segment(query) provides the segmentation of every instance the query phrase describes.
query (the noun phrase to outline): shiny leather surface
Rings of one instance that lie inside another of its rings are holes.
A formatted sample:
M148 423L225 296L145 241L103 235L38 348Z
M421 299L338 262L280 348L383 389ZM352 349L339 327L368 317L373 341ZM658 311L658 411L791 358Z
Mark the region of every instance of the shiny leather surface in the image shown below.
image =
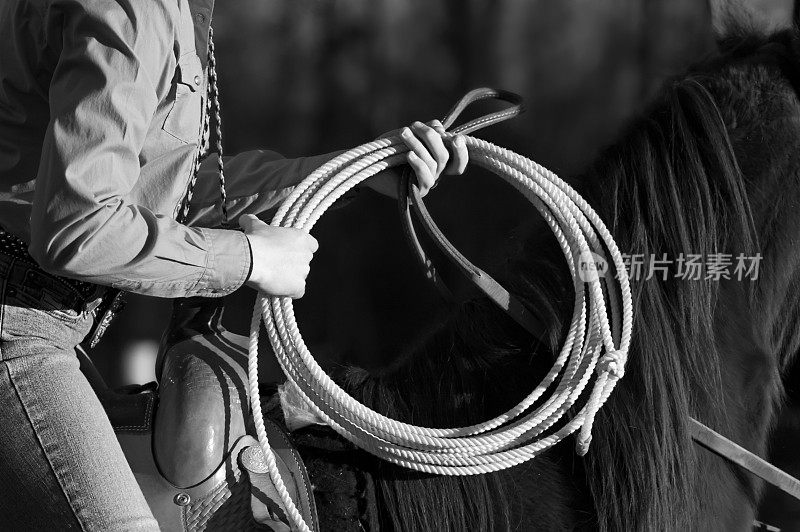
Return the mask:
M154 425L153 446L156 463L166 479L177 486L191 486L203 481L217 469L236 440L247 432L243 407L247 409L248 400L246 390L247 338L227 332L221 325L223 300L217 299L193 298L176 300L170 325L167 329L157 363L159 378L159 405Z
M247 405L245 361L247 356L240 344L246 339L239 337L236 343L225 337L205 335L181 342L167 352L159 388L159 404L155 419L153 446L156 462L167 480L177 486L191 486L203 481L216 470L237 439L247 431L243 409Z

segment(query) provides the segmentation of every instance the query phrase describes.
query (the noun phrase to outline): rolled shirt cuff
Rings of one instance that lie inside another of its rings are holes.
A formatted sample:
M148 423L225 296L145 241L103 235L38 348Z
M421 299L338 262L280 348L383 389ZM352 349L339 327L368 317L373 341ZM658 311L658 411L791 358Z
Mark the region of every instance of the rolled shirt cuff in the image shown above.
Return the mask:
M208 243L208 259L203 273L189 296L195 295L205 297L223 297L233 292L242 286L247 279L250 272L252 262L250 246L245 234L236 230L201 228L201 232Z

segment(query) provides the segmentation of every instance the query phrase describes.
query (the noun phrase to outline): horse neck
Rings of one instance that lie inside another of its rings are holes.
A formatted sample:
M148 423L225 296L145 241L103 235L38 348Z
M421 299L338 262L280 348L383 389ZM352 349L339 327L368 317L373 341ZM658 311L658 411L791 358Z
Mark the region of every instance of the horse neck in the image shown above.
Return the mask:
M587 462L587 472L601 526L606 529L734 529L752 521L759 488L752 480L693 447L688 436L688 418L693 416L754 451L764 452L778 384L775 353L761 338L765 323L755 305L770 300L757 292L774 292L775 282L763 279L752 286L739 281L677 280L673 271L669 280L634 278L633 288L636 307L635 332L626 375L595 422L595 436ZM584 181L586 198L609 224L623 252L675 259L681 254L727 253L751 256L763 248L755 236L763 233L768 201L752 201L763 188L776 189L764 181L764 167L775 169L786 156L772 146L781 133L768 118L786 103L777 98L792 90L784 80L776 93L775 79L783 80L781 73L749 55L739 64L731 65L730 58L668 83L642 119L633 123L620 142L607 150ZM787 253L784 246L774 254Z
M800 143L800 103L795 101L795 114L782 122L782 130L770 149L774 151L776 160L785 161L783 165L774 165L764 173L761 181L753 184L759 189L753 191L757 227L763 243L760 247L760 278L751 291L749 308L756 319L754 337L770 359L775 374L787 372L800 351L800 329L796 326L800 315L800 255L796 251L800 236L800 178L800 159L796 148Z
M726 169L704 157L699 173L709 185L710 208L684 200L673 204L664 193L644 203L671 215L664 240L658 237L658 224L647 223L647 214L632 207L607 196L608 215L620 221L628 243L655 243L671 252L688 250L662 245L684 241L677 230L670 238L668 227L686 227L687 243L713 243L713 248L688 251L761 255L758 280L730 280L706 285L704 294L687 286L661 287L643 282L636 288L638 305L636 327L639 332L632 354L632 369L604 412L618 428L621 423L642 426L659 437L650 441L627 430L608 431L602 420L595 442L606 440L615 452L591 456L590 476L596 491L611 495L595 497L600 513L619 514L614 524L638 522L642 528L736 529L749 526L759 502L761 486L748 475L691 446L685 430L686 416L692 415L753 452L765 456L770 434L782 396L781 375L800 350L800 333L796 325L800 310L800 259L795 250L800 238L800 183L798 179L800 132L799 74L796 36L785 34L767 42L749 41L705 71L702 67L686 80L702 85L715 101L713 107L681 97L670 106L672 112L698 115L689 122L699 124L714 118L714 113L695 113L691 108L717 110L724 123L724 132L710 130L691 135L701 151L712 154L729 145L735 155ZM681 174L652 172L657 179L647 184L647 169L638 177L623 172L610 188L621 198L646 197L671 178L679 187L690 188L700 181L687 177L681 156L674 161ZM637 500L643 520L620 512L614 500ZM603 481L603 474L637 486L632 496L626 496L624 484ZM632 474L624 469L642 458L653 461ZM650 483L635 480L635 474L675 479ZM620 453L633 457L621 468L609 467ZM624 158L646 157L641 150L635 150ZM682 490L688 496L682 501L673 494ZM626 406L637 403L644 416ZM704 377L717 373L718 383ZM645 412L656 408L656 417ZM705 317L713 317L710 329ZM688 322L675 328L681 319ZM698 329L691 322L705 325Z
M749 79L738 80L735 89L740 92L739 102L733 102L739 113L739 125L732 134L742 172L747 178L747 195L752 208L755 230L760 240L757 251L760 256L759 279L748 286L729 287L725 294L729 307L741 314L749 313L754 318L747 330L776 373L786 371L800 349L800 332L796 326L800 308L800 257L795 250L800 238L800 212L797 207L800 202L800 157L796 148L800 145L800 44L797 32L783 32L760 46L758 51L746 59L757 66L748 70ZM742 320L731 315L731 322ZM735 121L732 115L727 121Z

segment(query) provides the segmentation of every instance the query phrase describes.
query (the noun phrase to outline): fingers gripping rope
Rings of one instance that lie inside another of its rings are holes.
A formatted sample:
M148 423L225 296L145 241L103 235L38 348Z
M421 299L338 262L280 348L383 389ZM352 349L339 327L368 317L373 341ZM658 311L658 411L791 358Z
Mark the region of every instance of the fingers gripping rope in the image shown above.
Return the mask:
M378 457L410 469L442 475L469 475L498 471L529 460L578 430L577 450L582 455L588 450L594 418L623 374L630 343L633 317L629 281L622 257L607 228L587 203L568 185L551 172L524 157L477 138L465 136L471 161L497 174L520 191L544 217L559 242L574 280L575 294L574 312L566 338L550 372L519 404L495 418L473 426L442 429L415 426L390 419L356 401L326 375L306 347L295 320L292 302L290 298L258 297L252 318L249 351L249 376L252 406L258 438L267 459L270 473L293 524L298 530L309 530L289 496L278 471L265 432L258 393L257 348L261 317L280 366L313 412L346 439ZM274 217L272 225L310 230L326 210L351 188L384 169L404 163L407 149L399 137L374 141L348 151L314 171L291 194ZM590 252L614 263L617 277L601 277L583 282L580 278L580 256ZM549 431L577 402L588 386L591 392L578 412L555 431ZM552 395L535 408L530 408L550 388Z

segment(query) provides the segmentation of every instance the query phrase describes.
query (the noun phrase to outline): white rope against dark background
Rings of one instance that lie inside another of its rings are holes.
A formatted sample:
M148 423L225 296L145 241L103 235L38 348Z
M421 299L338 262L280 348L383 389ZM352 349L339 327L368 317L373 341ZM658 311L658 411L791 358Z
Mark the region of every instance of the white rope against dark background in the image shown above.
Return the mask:
M623 260L614 240L600 218L578 194L555 174L526 158L478 138L464 136L471 162L494 172L521 192L546 220L564 253L575 287L574 310L567 336L552 368L539 384L513 408L493 419L472 426L442 429L414 426L385 417L353 399L321 369L306 346L296 322L291 298L257 296L251 325L248 374L251 401L258 439L265 456L271 476L295 529L309 530L291 499L279 473L265 432L259 394L257 358L260 319L264 322L273 350L288 380L295 386L310 409L345 439L380 458L410 469L441 475L471 475L497 471L525 462L577 431L577 452L584 455L588 450L594 418L622 376L630 344L633 317L629 280ZM273 226L293 227L310 232L317 221L336 200L364 180L388 168L405 163L408 149L399 136L370 142L341 155L317 169L302 182L285 201L273 219ZM592 268L592 257L608 262L608 255L615 268L605 276L580 276L581 260ZM555 425L588 389L588 397L574 416L557 429ZM540 401L547 390L552 390L546 400Z

